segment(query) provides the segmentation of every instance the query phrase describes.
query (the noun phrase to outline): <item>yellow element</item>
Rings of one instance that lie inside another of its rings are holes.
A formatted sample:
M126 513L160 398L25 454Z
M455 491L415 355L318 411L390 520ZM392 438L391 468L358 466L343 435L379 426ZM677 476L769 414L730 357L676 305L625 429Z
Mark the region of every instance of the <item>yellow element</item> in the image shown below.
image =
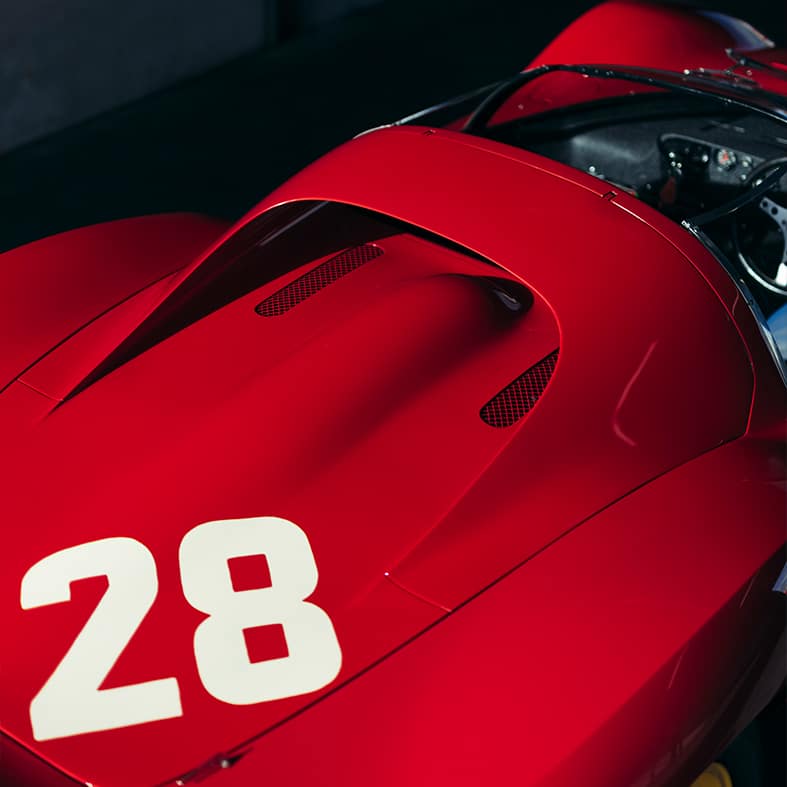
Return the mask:
M714 762L706 768L706 770L692 783L691 787L733 787L732 780L728 771L724 765Z

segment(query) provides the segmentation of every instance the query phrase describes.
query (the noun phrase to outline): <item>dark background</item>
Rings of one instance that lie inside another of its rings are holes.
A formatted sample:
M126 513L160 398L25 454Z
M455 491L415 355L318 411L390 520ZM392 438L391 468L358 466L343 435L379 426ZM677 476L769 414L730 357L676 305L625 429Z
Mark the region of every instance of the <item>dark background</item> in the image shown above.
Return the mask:
M235 219L305 164L356 133L520 70L565 24L596 3L585 0L561 0L536 3L520 0L280 0L269 6L258 48L208 71L0 155L0 251L74 227L127 216L186 209ZM723 11L748 20L781 45L787 44L787 2L783 0L713 0L683 3ZM86 37L103 35L98 22L95 30L82 30Z

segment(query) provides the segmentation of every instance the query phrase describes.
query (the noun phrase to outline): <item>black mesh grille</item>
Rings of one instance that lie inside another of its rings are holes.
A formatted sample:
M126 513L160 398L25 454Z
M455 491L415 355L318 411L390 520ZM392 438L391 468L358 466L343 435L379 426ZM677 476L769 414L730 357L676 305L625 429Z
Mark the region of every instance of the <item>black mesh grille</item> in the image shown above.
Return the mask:
M265 317L279 316L283 314L329 285L368 262L382 255L384 250L372 244L363 244L340 253L298 278L257 305L256 312Z
M549 382L556 366L559 350L556 350L517 378L487 403L480 411L481 418L490 426L500 428L511 426L531 410L543 392Z

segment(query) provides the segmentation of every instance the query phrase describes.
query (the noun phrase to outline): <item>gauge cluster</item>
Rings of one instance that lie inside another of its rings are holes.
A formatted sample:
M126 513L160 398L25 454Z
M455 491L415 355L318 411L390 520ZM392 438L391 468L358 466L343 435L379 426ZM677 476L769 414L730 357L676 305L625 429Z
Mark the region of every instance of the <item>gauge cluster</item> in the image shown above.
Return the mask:
M713 144L700 138L674 134L665 134L659 141L660 148L667 161L668 168L681 173L704 177L711 183L728 186L735 186L748 183L754 171L766 161L765 157L756 155L742 149Z

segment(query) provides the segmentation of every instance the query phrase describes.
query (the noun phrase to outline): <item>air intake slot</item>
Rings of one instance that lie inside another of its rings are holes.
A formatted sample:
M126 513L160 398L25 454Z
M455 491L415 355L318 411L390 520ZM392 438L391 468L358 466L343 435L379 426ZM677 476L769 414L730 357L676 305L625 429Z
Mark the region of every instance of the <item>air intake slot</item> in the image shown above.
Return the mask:
M262 316L269 317L280 316L334 282L372 260L382 255L384 250L373 244L364 244L347 250L331 258L293 281L257 305L255 311Z
M481 419L492 427L501 428L512 426L531 410L547 386L556 367L559 349L556 350L522 374L490 400L480 411Z

